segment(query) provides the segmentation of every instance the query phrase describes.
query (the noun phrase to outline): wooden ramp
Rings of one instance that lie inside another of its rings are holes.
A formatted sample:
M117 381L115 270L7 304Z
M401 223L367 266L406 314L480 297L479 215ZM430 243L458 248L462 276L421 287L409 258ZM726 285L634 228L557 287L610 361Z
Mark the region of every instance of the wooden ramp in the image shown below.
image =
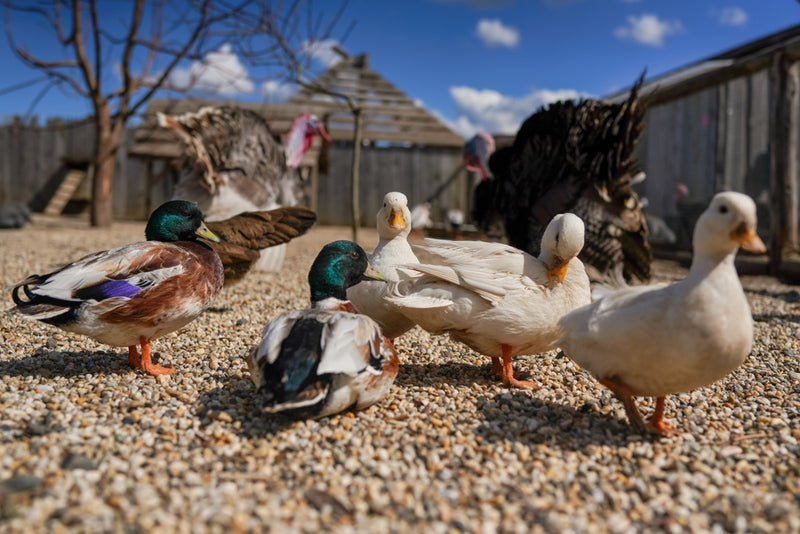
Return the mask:
M43 211L46 215L60 215L71 198L81 185L88 174L88 169L71 168L67 172L53 195L48 202Z

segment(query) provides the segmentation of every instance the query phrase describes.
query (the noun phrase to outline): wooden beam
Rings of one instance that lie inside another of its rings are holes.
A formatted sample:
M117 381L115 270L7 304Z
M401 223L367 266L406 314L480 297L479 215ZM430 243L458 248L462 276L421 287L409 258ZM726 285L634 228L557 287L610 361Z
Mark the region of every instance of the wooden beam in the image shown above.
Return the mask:
M783 53L790 62L800 59L800 43L792 42L779 52L767 53L761 53L745 58L737 59L729 66L717 68L671 85L659 87L657 80L646 83L641 92L641 99L646 105L651 106L662 104L729 81L771 67L775 53ZM621 93L614 96L614 101L628 97Z
M782 50L774 55L770 74L773 90L773 104L770 136L771 190L770 246L769 250L770 264L770 274L777 275L784 257L798 253L798 193L800 189L798 182L798 112L800 108L798 104L798 93L800 81L800 69L797 62Z

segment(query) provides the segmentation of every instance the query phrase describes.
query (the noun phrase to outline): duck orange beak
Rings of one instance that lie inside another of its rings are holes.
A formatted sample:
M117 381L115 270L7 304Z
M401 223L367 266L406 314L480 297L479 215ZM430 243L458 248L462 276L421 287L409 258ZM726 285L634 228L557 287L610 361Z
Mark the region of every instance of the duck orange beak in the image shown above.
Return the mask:
M568 263L558 256L554 256L547 270L549 280L554 283L562 283L567 273Z
M389 224L391 228L401 230L405 229L406 225L405 220L401 211L397 210L392 210L389 219Z
M755 253L766 253L766 246L753 228L749 227L746 223L741 223L735 230L731 232L730 236L733 241L737 242L742 249Z

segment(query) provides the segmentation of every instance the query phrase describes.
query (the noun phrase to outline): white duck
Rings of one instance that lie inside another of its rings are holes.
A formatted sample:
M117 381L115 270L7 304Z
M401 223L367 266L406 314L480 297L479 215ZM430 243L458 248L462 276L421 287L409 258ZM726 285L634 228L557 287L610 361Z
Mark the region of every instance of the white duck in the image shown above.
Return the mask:
M532 382L519 380L513 375L512 357L516 355L533 354L549 350L558 333L558 321L565 313L590 302L590 284L582 263L577 257L583 245L584 226L580 218L572 214L562 214L553 218L543 236L539 259L505 244L474 241L451 241L426 239L421 248L434 257L435 264L420 264L401 269L401 278L388 298L400 311L426 330L433 333L448 333L455 339L492 358L494 373L502 377L504 384L533 390L539 386Z
M716 195L696 223L693 238L694 256L688 276L677 283L632 287L609 293L590 305L574 311L561 320L563 335L557 343L569 357L591 373L623 402L630 422L640 430L662 435L679 433L663 422L666 395L686 391L709 384L723 377L741 364L749 353L753 339L752 316L734 265L734 257L739 247L758 253L766 252L765 246L756 233L756 206L750 198L741 193L725 192ZM656 396L656 408L646 425L633 399L634 395Z
M377 229L379 236L379 243L369 257L369 262L389 281L398 281L397 266L419 263L407 239L411 229L411 216L406 195L399 192L391 192L384 195L383 204L377 214ZM392 339L404 333L416 325L413 321L401 313L385 299L389 286L384 282L367 281L365 280L347 290L348 298L362 314L369 316L379 324L385 336Z

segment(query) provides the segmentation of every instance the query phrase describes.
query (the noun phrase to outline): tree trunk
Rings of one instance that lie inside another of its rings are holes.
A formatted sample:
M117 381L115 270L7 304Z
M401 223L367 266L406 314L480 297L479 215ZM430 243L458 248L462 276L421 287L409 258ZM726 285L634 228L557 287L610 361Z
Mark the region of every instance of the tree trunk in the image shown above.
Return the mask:
M358 229L360 224L359 191L359 179L360 153L362 134L362 125L363 123L361 109L353 109L354 120L355 119L353 139L353 151L351 171L351 192L352 240L357 243Z
M116 154L120 144L122 128L112 122L109 107L103 107L98 109L95 116L96 132L96 144L94 156L94 173L92 189L91 225L95 227L110 227L113 221L113 204L112 199L114 167Z

